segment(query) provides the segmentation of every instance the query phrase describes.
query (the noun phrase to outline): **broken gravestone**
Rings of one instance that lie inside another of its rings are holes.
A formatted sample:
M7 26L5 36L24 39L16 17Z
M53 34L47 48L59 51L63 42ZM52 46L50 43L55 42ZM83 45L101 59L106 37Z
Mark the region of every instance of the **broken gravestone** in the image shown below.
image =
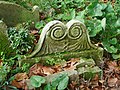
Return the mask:
M43 62L49 59L50 59L54 58L55 60L59 58L69 60L71 58L77 58L82 57L87 58L91 58L96 61L94 62L98 65L100 65L101 62L102 64L103 49L99 47L94 46L96 45L91 44L87 31L85 25L81 22L77 20L73 20L69 21L66 25L63 23L59 21L55 20L50 22L44 27L40 36L40 38L37 44L34 49L34 50L30 55L26 56L25 57L24 59L20 60L20 63L28 63L33 64L37 62Z
M7 56L11 55L11 57L13 53L14 55L13 50L10 46L10 41L9 43L7 32L7 28L6 24L2 21L0 19L0 58L1 56L2 51L6 56Z
M0 19L1 19L5 22L7 26L15 26L19 23L28 22L26 21L38 22L39 20L39 10L38 6L34 6L33 9L33 11L30 11L26 9L19 5L13 3L2 1L0 1Z

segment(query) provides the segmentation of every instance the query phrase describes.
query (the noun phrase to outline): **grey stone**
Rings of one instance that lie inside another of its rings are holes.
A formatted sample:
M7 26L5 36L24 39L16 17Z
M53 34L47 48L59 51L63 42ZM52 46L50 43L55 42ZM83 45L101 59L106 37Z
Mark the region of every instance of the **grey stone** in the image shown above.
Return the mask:
M59 58L69 60L71 58L78 58L80 57L91 58L96 61L94 62L98 65L100 65L101 62L102 64L103 49L99 47L94 46L96 45L91 44L87 30L84 24L81 22L77 20L73 20L69 21L66 25L63 23L59 21L55 20L50 22L44 27L40 36L40 38L37 44L34 49L34 50L30 55L26 56L27 57L23 59L19 62L26 62L35 63L36 61L36 60L41 62L41 61L43 62L49 58L54 58L59 57ZM58 56L60 55L56 53L60 53L62 57L60 57ZM33 60L30 60L31 59Z
M14 51L10 46L10 41L8 39L7 31L7 27L5 23L4 22L0 20L0 53L4 52L3 53L7 56L8 56L12 55L10 56L14 55ZM1 56L1 55L0 54L0 56Z
M80 58L79 65L76 66L77 68L90 66L95 66L95 63L93 59L92 58L86 59L88 58Z
M102 79L103 73L103 71L97 66L93 66L95 67L81 67L77 69L79 75L81 75L85 78L83 79L93 79L97 73L100 79Z
M0 19L1 19L5 22L7 26L15 26L19 23L21 23L29 21L29 20L33 22L38 22L39 20L39 11L38 6L34 6L33 9L33 11L30 11L26 9L19 5L13 3L2 1L0 1Z

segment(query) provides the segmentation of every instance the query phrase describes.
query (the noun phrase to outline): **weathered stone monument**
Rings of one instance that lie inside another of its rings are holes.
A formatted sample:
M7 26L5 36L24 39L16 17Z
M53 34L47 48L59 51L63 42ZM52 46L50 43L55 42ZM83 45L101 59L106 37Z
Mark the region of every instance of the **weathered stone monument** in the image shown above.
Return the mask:
M33 52L29 55L25 57L26 58L20 61L23 62L28 62L32 63L44 61L48 59L49 58L65 58L63 59L69 60L71 58L83 57L88 58L93 58L91 59L95 60L96 64L100 65L101 61L102 63L103 50L102 48L94 46L95 45L91 44L86 28L84 24L77 20L73 20L69 21L66 25L63 23L59 21L55 20L50 22L44 27L40 36L40 38L36 46L35 47ZM61 57L58 56L61 55Z
M28 22L26 21L38 22L39 20L39 10L38 6L34 6L32 11L30 11L26 9L19 5L13 3L2 1L0 1L0 19L1 19L5 22L7 26L14 26L19 23Z
M103 49L94 45L90 42L89 36L85 25L81 22L77 20L71 20L66 24L62 23L61 21L55 20L50 22L43 28L43 29L38 42L34 48L33 52L31 54L27 55L23 55L22 59L18 61L20 65L24 63L28 63L32 65L36 63L44 63L49 59L53 59L55 60L59 58L61 60L68 60L72 58L80 58L80 60L79 65L76 66L77 70L70 70L57 73L46 77L47 80L48 78L47 82L51 82L54 76L56 76L61 73L66 73L70 76L76 74L79 78L79 74L84 74L84 75L86 79L92 74L90 77L91 79L97 73L100 75L98 76L102 76L102 71L96 64L101 66L103 54ZM3 21L0 20L0 53L3 52L8 56L15 55L14 51L10 46L10 42L8 38L7 32L7 26L13 26L17 25L18 23L22 23L30 20L34 22L40 21L39 20L39 13L38 8L39 7L35 6L33 12L31 12L20 6L16 4L11 3L2 1L0 1L0 19L2 19Z
M52 81L54 77L56 77L60 74L67 73L70 78L71 82L72 81L71 77L74 76L78 76L74 78L75 82L77 79L79 82L79 75L84 75L82 76L86 79L90 79L94 78L97 73L100 79L101 78L102 78L103 73L101 69L95 64L100 65L101 65L102 62L103 50L102 48L95 46L92 44L91 44L87 30L84 24L81 22L77 20L72 20L65 24L59 21L55 20L48 23L43 29L38 42L34 49L34 50L32 53L21 60L19 60L20 64L27 63L31 64L38 63L42 63L47 60L50 59L54 58L56 61L59 57L62 61L62 59L68 60L72 58L80 58L79 65L77 65L76 70L68 70L57 73L50 75L46 76L46 83L48 83Z
M31 54L26 56L21 61L20 59L21 64L23 62L30 62L32 65L32 63L44 61L48 59L49 58L53 58L55 59L59 57L59 58L69 60L70 58L79 57L91 58L95 60L96 64L100 64L102 60L103 53L103 49L99 47L97 47L92 44L91 44L86 28L86 26L82 23L80 21L74 20L69 21L66 25L63 23L59 21L55 20L48 23L43 29L38 42L34 49L34 50ZM0 19L4 19L2 20L9 26L14 26L19 23L25 22L30 20L35 22L38 21L39 21L39 12L37 6L35 6L33 12L31 12L20 6L19 5L3 1L0 1ZM6 47L6 44L8 48L9 47L9 43L6 32L6 29L1 29L0 32L0 51L2 52L6 51L3 49L7 49L9 52L9 49L4 47ZM2 28L4 25L0 27ZM61 55L61 57L58 56Z
M102 61L103 53L103 49L92 44L91 44L88 33L87 32L86 26L81 22L77 20L72 20L65 24L59 21L55 20L48 23L43 29L38 42L34 49L32 53L28 55L24 55L24 56L19 62L20 65L24 63L28 63L31 65L35 64L36 63L42 63L44 64L48 59L52 59L57 60L58 58L61 60L68 60L72 58L80 58L79 66L78 64L77 66L77 70L60 72L61 73L66 73L70 76L74 74L84 74L85 79L94 77L94 76L97 72L101 78L102 74L102 70L98 67L95 65L101 65ZM11 52L13 52L13 49L10 48L10 43L7 36L7 28L5 24L1 21L0 22L0 52L4 52L11 55ZM50 76L51 77L55 76L54 75ZM59 74L54 74L56 75L60 74L58 73ZM49 78L49 75L48 77L45 78ZM90 75L92 76L89 76Z
M7 31L7 27L5 23L4 22L0 20L0 57L2 52L8 56L13 54L13 50L10 46L10 41L8 39Z

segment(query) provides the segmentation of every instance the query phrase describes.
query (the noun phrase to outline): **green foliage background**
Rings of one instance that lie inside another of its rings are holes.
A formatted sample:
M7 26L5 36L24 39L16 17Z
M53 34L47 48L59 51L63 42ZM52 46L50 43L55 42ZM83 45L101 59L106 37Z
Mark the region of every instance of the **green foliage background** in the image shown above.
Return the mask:
M40 9L40 21L41 22L37 23L37 29L39 29L41 30L46 23L52 20L60 20L64 22L66 22L72 19L76 19L82 21L87 26L89 33L90 37L95 41L95 43L99 42L103 44L104 49L109 53L111 53L114 59L116 59L120 58L120 53L119 55L120 49L120 41L119 37L120 33L120 0L116 0L116 2L114 2L114 6L112 1L108 1L107 3L101 2L103 0L4 0L11 2L16 3L28 9L28 10L32 10L32 8L34 5L38 5Z
M101 0L5 0L3 1L7 1L18 4L24 7L29 10L32 10L32 8L34 5L38 5L40 9L40 22L38 22L35 26L35 28L39 29L41 34L41 31L45 24L52 20L60 20L63 22L67 22L72 19L76 19L79 20L85 24L89 32L89 34L94 43L98 43L98 42L102 43L103 47L107 52L111 54L114 59L120 59L120 0L116 0L116 1L113 6L113 2L109 1L107 3L101 2L99 1ZM1 72L0 73L1 77L0 78L1 85L6 83L2 82L5 81L5 76L3 75L7 75L8 73L12 74L9 76L11 76L16 73L16 71L19 71L17 67L15 72L15 69L14 72L10 71L10 69L5 67L8 66L12 67L15 63L16 58L13 59L11 59L11 62L6 60L5 62L4 60L4 65L0 67L0 71L3 71ZM23 47L23 48L26 52L26 48L28 50L29 45L28 43L28 47ZM18 42L19 45L18 45L13 48L20 48L18 46L22 43ZM21 27L20 29L26 29L22 27ZM25 32L24 30L23 34ZM49 85L48 85L49 87L51 86ZM19 32L18 34L20 34ZM22 40L21 38L20 40ZM21 49L17 49L19 50ZM24 67L26 67L25 65ZM20 51L19 52L20 54Z
M120 58L120 53L119 55L120 49L120 37L119 39L120 31L120 0L116 0L116 1L113 6L113 2L108 1L107 3L101 2L99 1L101 0L4 0L7 1L13 2L19 4L24 7L30 10L31 10L34 5L38 5L40 8L40 20L39 24L37 23L38 28L41 30L46 23L52 20L56 20L54 19L60 20L64 22L66 22L72 19L76 19L82 21L87 26L91 39L95 41L95 43L99 42L103 44L104 49L109 53L111 53L114 59L116 59Z

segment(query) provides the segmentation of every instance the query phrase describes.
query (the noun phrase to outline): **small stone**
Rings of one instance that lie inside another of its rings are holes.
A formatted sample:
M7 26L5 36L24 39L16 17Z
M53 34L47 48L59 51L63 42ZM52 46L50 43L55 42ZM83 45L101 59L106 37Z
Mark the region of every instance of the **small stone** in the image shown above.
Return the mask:
M96 74L98 74L99 78L101 78L103 74L102 70L97 66L93 67L82 67L77 69L79 70L77 70L79 74L82 74L85 79L93 79Z

